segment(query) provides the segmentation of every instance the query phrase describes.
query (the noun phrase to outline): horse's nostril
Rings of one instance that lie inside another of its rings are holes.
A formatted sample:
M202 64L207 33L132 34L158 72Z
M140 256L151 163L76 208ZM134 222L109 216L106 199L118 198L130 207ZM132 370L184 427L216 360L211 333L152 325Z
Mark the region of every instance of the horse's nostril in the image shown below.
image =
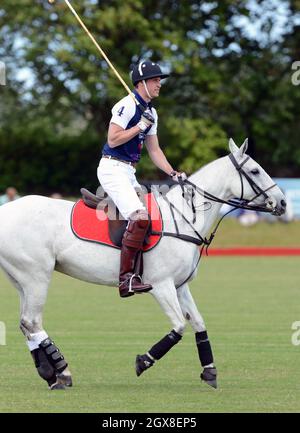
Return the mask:
M286 206L286 202L283 198L281 201L281 206L285 208Z

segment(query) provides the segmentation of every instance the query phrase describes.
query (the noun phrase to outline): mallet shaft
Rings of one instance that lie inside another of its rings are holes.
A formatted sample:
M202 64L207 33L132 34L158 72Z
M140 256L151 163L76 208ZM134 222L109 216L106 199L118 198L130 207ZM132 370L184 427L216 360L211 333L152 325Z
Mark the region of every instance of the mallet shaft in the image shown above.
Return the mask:
M75 10L68 0L64 0L67 5L77 20L80 24L94 44L100 53L114 73L121 83L137 105L138 105L138 101L135 98L133 94L128 86L115 68L105 53L102 49L97 42L94 37L87 28Z

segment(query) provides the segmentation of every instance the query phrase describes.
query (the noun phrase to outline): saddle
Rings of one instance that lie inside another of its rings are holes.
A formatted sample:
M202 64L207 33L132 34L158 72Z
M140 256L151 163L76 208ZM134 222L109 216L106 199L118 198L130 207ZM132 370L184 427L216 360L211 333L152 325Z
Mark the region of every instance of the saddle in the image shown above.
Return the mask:
M74 204L71 217L71 228L76 237L82 240L94 242L107 245L116 248L121 248L123 235L126 229L128 221L124 219L109 196L104 192L100 195L96 195L84 188L81 189L82 198ZM163 225L159 207L153 194L141 194L141 190L136 191L148 210L150 216L151 222L144 244L144 251L150 250L159 242L161 235L156 233L162 233Z
M109 235L112 242L117 246L121 247L122 243L122 238L126 228L128 222L122 218L118 208L115 205L112 200L104 191L102 196L98 196L92 193L85 188L81 188L80 193L81 191L83 202L84 200L85 205L93 209L98 209L103 211L107 215L108 221L108 225Z

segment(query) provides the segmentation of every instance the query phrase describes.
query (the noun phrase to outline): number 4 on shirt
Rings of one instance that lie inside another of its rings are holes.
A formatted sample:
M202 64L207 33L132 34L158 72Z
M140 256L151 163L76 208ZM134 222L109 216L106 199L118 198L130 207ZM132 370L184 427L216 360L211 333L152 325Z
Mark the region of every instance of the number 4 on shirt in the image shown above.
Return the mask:
M123 105L117 112L120 117L122 116L125 108Z

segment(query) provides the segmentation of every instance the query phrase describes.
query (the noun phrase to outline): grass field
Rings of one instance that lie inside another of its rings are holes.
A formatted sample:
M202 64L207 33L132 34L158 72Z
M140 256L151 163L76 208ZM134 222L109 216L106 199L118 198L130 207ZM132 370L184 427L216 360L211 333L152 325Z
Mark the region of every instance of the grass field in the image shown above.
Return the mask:
M292 323L300 320L299 300L300 284L300 258L211 258L203 258L198 277L191 285L194 297L205 319L212 345L219 374L219 389L216 391L199 381L200 368L192 330L188 327L184 338L179 344L151 369L137 379L134 369L134 361L137 353L143 353L169 331L171 327L167 319L149 294L126 299L119 299L116 289L90 285L55 273L50 289L44 317L45 328L65 355L73 375L74 387L65 391L49 391L45 382L38 377L23 337L18 328L18 297L15 290L1 273L0 278L0 320L6 323L7 331L7 346L0 346L0 359L1 373L0 412L196 412L300 412L300 387L299 364L300 346L291 345Z
M239 224L235 218L225 218L220 227L212 244L213 247L255 246L268 247L266 246L285 247L300 247L300 220L288 224L282 223L268 223L264 221L260 221L259 223L249 227L245 227Z

